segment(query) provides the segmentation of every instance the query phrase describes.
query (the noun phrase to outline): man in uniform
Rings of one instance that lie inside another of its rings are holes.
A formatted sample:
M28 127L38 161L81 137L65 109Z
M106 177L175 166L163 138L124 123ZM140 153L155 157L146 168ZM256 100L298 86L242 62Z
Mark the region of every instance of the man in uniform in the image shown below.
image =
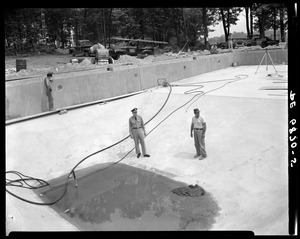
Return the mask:
M129 131L131 138L135 139L134 140L136 153L138 159L141 155L139 146L139 142L141 144L143 156L146 157L150 157L150 155L146 153L146 149L144 137L146 136L146 133L143 120L141 116L137 115L137 108L135 108L131 110L133 116L129 118Z
M193 157L195 158L199 157L199 160L201 160L207 157L206 151L205 148L205 137L206 127L206 123L203 117L200 116L200 110L197 108L195 108L194 111L195 116L192 118L191 129L190 134L192 138L194 136L194 140L196 151L196 155ZM193 134L194 131L194 135Z

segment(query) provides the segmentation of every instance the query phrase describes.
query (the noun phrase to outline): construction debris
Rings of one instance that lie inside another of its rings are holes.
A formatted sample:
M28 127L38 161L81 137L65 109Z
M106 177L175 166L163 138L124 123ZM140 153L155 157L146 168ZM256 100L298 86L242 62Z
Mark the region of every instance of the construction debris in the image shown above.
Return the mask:
M8 74L12 74L16 73L16 68L9 68L5 70L5 74L8 75Z
M179 196L185 196L196 197L205 195L205 190L200 186L196 184L193 186L194 185L190 185L186 187L180 187L172 190L173 193Z
M16 68L14 67L15 61L11 61L8 65L6 62L6 71L5 69L6 80L25 76L40 75L46 75L50 71L57 72L55 73L74 71L86 69L100 69L107 70L103 64L93 64L93 58L79 58L71 59L65 57L67 62L63 63L60 59L59 63L54 66L48 63L52 62L45 59L45 63L41 62L41 64L30 64L30 61L28 59L27 68L16 72ZM121 55L119 59L114 61L113 65L143 65L148 64L154 62L160 62L170 60L178 59L191 58L195 59L204 55L208 55L213 54L208 50L199 50L195 51L191 51L167 52L156 55L149 55L141 59L140 57L125 55ZM245 51L263 49L259 46L253 46L251 47L243 47L233 50L236 51ZM224 49L217 48L215 54L229 53L229 49ZM58 50L61 55L66 54L66 51ZM285 46L272 46L272 48L282 48ZM50 65L50 67L38 67L41 66L46 66ZM79 63L75 63L78 62L74 59L77 59ZM57 59L55 62L57 63Z

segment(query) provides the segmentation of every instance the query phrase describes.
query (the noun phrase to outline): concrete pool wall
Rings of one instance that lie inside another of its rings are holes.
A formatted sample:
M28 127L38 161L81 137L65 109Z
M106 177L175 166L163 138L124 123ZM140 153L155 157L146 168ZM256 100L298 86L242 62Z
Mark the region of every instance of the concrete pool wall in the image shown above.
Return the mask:
M62 109L67 107L96 101L140 91L144 89L148 89L158 85L157 80L164 77L168 82L172 82L205 73L229 67L235 62L239 65L258 65L263 57L265 52L264 50L257 50L255 51L246 51L193 57L183 59L169 60L165 62L155 62L144 65L129 65L125 67L113 67L113 71L92 70L68 73L60 73L55 75L53 95L54 101L54 109ZM6 106L6 120L10 120L39 114L44 112L48 112L48 100L44 92L43 81L44 76L42 76L18 80L12 80L6 81ZM274 49L268 51L273 60L274 64L278 64L287 63L287 49ZM271 63L268 58L268 64L272 67ZM267 64L263 60L262 65Z

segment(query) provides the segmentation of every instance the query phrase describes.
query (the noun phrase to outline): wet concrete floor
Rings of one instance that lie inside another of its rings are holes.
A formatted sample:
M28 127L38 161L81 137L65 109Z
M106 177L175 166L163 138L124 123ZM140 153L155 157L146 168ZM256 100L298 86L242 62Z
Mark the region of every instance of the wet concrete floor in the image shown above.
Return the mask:
M69 179L66 195L56 204L51 207L64 218L81 230L89 231L118 230L134 231L143 230L209 230L215 221L215 217L219 215L220 208L209 192L199 196L179 196L170 191L176 188L187 186L185 183L175 181L167 177L148 171L120 163L116 164L102 164L76 171L77 185L73 177ZM64 192L68 175L66 175L50 181L50 186L36 192L41 193L45 195L40 198L47 202L53 201L59 198Z

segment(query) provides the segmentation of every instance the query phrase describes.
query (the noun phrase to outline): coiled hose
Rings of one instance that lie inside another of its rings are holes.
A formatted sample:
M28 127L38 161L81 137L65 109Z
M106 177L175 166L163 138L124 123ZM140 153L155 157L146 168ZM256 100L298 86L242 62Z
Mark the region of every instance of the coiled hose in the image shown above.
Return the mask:
M69 178L73 175L75 179L75 169L83 162L92 156L104 151L117 145L124 141L131 136L129 135L117 142L107 147L97 151L87 156L78 162L72 169L68 175L68 176L64 185L64 190L62 194L59 198L52 202L43 202L43 203L31 201L21 197L13 193L6 189L7 192L13 196L25 202L37 205L52 205L56 203L62 199L65 195L67 193L67 189L69 181ZM20 177L20 179L14 180L12 180L6 179L6 186L14 186L32 189L38 189L50 185L45 181L40 179L27 176L20 173L16 171L7 171L6 174L14 174ZM145 125L155 118L165 106L169 98L172 91L172 89L170 85L170 90L166 99L164 103L155 115L146 122L145 121ZM104 169L106 169L113 165L118 163L124 159L134 148L133 148L119 160L111 164ZM34 186L28 185L26 182L28 181L36 181L40 183L40 185L38 186ZM158 85L162 79L158 79L157 81ZM27 187L23 184L24 182L27 186Z
M172 87L196 87L195 89L189 90L184 92L184 94L196 94L192 98L185 103L178 107L170 113L153 128L149 131L147 135L154 131L157 127L178 110L182 108L191 102L188 108L193 104L201 97L206 94L224 87L228 84L234 82L244 79L248 77L248 75L238 75L234 78L212 81L203 81L199 83L181 84L171 84L167 82L165 78L161 78L157 80L158 85L169 86L169 92L166 99L164 103L161 107L145 124L146 125L156 117L161 111L165 106L168 101L172 91ZM36 202L25 199L13 193L6 189L8 193L17 198L26 202L37 205L52 205L56 203L63 198L67 191L68 184L69 182L69 178L73 175L76 180L75 169L83 162L92 156L104 151L117 145L126 140L131 135L129 135L117 142L107 147L97 151L87 156L78 162L72 169L69 173L64 186L64 190L62 194L59 198L52 202L45 203ZM6 174L11 173L17 175L21 179L13 180L6 179L6 186L14 186L32 189L36 189L44 187L49 185L46 181L32 177L26 176L16 171L7 171ZM221 81L228 81L221 86L209 91L205 92L198 90L205 87L201 84L206 83L220 82ZM112 163L102 170L106 169L122 161L134 148L132 148L129 152L124 155L121 159L117 161ZM39 182L40 186L32 186L26 183L26 181L35 181ZM24 182L27 186L27 187L23 185Z

